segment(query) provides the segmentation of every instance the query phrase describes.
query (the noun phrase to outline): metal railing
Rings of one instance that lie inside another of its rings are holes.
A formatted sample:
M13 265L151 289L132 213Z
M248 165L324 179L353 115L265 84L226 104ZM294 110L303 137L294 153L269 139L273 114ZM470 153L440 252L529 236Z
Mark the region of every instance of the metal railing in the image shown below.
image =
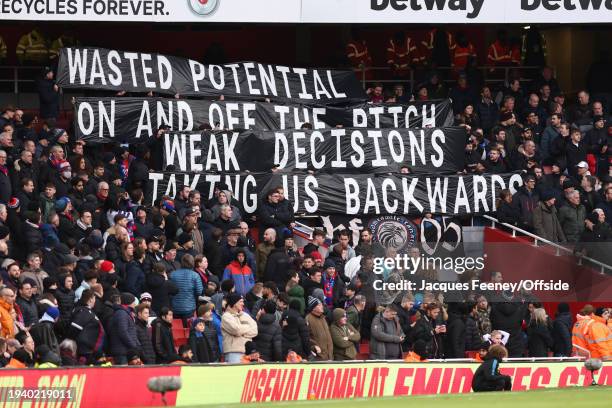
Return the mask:
M605 274L606 270L612 272L612 266L608 265L589 257L583 255L577 256L572 249L563 246L557 243L550 241L539 236L507 223L504 223L493 217L488 215L484 215L481 217L492 222L491 229L496 229L496 225L500 225L511 230L513 238L517 238L517 233L528 237L534 240L533 244L536 248L541 243L555 248L556 256L560 256L562 252L577 258L577 265L583 266L583 259L599 267L601 274Z
M508 84L510 80L515 78L514 72L536 74L543 68L534 66L521 66L517 67L509 66L505 67L485 66L481 66L476 68L483 73L483 79L486 84L498 84L496 83ZM363 87L366 88L367 83L378 82L376 83L410 84L410 89L413 89L416 84L415 73L415 69L410 69L409 74L409 78L403 79L367 79L367 71L375 71L392 73L391 67L368 67L366 71L365 67L360 70L360 77ZM456 82L456 79L449 79L452 75L458 71L456 67L436 67L435 70L439 72L448 74L441 77L448 77L442 82L451 83ZM522 82L530 82L534 79L529 75L519 75L518 79ZM496 73L494 77L490 77L492 72ZM503 78L499 73L503 72Z

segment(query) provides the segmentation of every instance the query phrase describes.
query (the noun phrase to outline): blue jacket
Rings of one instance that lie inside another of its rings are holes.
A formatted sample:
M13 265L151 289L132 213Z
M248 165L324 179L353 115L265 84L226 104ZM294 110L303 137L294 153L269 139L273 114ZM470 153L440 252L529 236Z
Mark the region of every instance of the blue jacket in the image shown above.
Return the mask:
M203 288L202 281L199 276L195 271L187 269L179 269L171 273L170 279L178 288L179 292L172 299L172 305L174 313L177 313L182 315L195 313L198 298L203 292Z
M255 283L254 275L250 267L245 263L244 265L240 265L238 261L234 260L226 267L224 271L223 280L233 279L235 286L235 292L243 296L244 296L251 290Z
M129 308L119 305L113 305L114 312L109 323L109 331L110 351L112 356L121 356L126 355L129 350L140 348L140 343L137 336L135 321L132 316L133 310Z

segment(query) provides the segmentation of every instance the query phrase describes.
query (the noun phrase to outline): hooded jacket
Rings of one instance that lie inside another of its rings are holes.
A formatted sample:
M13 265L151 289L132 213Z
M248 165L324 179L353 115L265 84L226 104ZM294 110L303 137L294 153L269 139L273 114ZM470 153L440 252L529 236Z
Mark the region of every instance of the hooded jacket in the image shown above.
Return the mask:
M550 207L541 201L533 212L533 224L536 234L543 238L556 243L563 243L567 241L562 227L557 216L557 210L555 206Z
M351 324L340 325L339 322L346 314L345 309L336 308L333 312L334 323L331 325L330 329L333 345L333 353L335 361L354 360L357 355L357 351L355 345L361 339L359 331L354 328Z
M283 361L282 350L282 333L280 325L276 321L275 314L262 314L257 322L258 332L257 336L252 340L254 341L262 359L266 361Z
M235 284L235 290L239 295L245 296L251 290L255 283L255 279L251 268L247 265L245 253L239 250L236 254L236 258L224 269L223 280L232 279ZM243 253L245 256L245 260L241 265L237 259L238 253Z

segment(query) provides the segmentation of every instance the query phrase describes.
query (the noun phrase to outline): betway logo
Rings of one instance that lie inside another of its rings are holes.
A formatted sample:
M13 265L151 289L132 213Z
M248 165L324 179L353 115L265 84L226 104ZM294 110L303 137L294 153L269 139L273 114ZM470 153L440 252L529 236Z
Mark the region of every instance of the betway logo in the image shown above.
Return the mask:
M390 6L393 9L399 11L403 11L409 8L413 11L420 11L425 9L429 11L435 10L442 11L446 9L453 11L462 11L467 12L466 17L470 19L477 18L481 10L485 0L371 0L371 9L377 11L382 11L386 9ZM539 0L531 0L534 1L541 1Z
M566 10L575 10L579 8L582 10L590 10L588 9L598 10L602 9L602 4L607 10L612 10L612 0L538 0L521 0L521 8L526 11L534 11L541 7L545 8L547 10L556 10L563 8Z

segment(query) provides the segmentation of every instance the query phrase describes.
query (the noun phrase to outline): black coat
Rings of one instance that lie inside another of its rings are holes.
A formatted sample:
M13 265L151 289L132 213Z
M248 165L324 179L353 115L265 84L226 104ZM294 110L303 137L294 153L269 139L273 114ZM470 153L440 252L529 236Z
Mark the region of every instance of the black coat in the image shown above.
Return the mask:
M572 350L572 343L571 339L572 335L572 318L570 313L560 313L553 322L552 332L551 334L553 342L553 352L555 356L564 356L568 357L571 356Z
M194 355L192 361L200 363L210 363L216 361L211 358L213 353L210 346L208 338L203 332L201 336L197 336L195 331L193 329L189 338L189 344Z
M500 373L499 368L501 361L496 359L485 357L485 360L477 369L472 380L472 388L474 392L485 391L494 391L511 390L511 377Z
M446 341L444 349L445 353L445 358L465 358L466 344L466 323L462 316L455 314L449 314L447 325L447 335L444 336Z
M23 317L24 326L28 327L37 322L39 317L38 316L38 309L36 304L36 300L32 296L29 301L18 295L16 302L20 309Z
M77 345L77 352L78 356L86 356L91 354L98 350L100 350L104 340L105 332L101 321L92 310L84 306L79 306L73 311L70 327L68 331L68 337L76 341Z
M152 322L152 340L154 349L156 356L156 362L159 364L169 364L181 358L177 354L174 347L174 342L171 325L159 317Z
M57 118L59 115L60 98L59 93L54 89L55 81L44 78L36 81L36 84L39 97L40 107L40 116L42 119L53 118Z
M272 228L277 230L277 239L280 243L280 237L283 236L279 232L290 224L294 219L294 214L292 205L287 199L274 204L264 199L259 208L258 215L260 219L260 235L263 235L263 231L268 228Z
M108 335L110 342L110 353L114 356L126 356L129 350L138 350L140 346L137 335L135 322L131 308L127 309L120 305L113 305L114 313L109 323L109 330Z
M166 280L162 274L151 273L146 276L145 289L152 295L152 302L151 306L154 312L159 315L162 307L170 307L172 297L178 293L178 287L170 280Z
M521 333L521 328L524 312L524 308L520 304L509 302L493 303L492 305L490 317L493 329L496 330L502 330L508 332L510 335L506 348L508 349L509 357L523 357L524 348Z
M283 361L282 348L282 333L280 325L276 321L275 315L271 314L262 314L257 323L258 329L258 334L253 341L254 341L262 359L266 361Z
M10 200L12 196L12 184L9 175L4 173L5 172L0 171L0 202L7 204Z
M136 334L141 346L140 353L141 359L144 364L156 364L156 357L152 342L151 336L146 322L136 317Z
M413 343L420 340L424 342L426 347L427 353L426 357L430 359L435 358L444 358L444 349L442 335L434 333L435 322L431 320L427 316L423 316L416 321L413 332Z
M213 321L205 322L206 327L204 333L208 340L208 346L209 344L211 354L209 356L212 362L218 362L221 356L221 346L219 343L219 334L215 325Z
M288 275L290 267L290 259L284 247L282 248L274 248L269 255L266 262L266 266L264 274L264 281L271 281L275 282L278 288L284 288L288 280L289 275Z
M73 290L67 290L66 288L59 286L55 293L55 294L60 312L60 320L66 322L70 321L75 304L75 294Z
M32 326L29 331L37 347L43 344L47 345L51 350L59 356L59 344L55 332L55 326L53 322L49 321L40 321Z
M499 221L503 223L507 223L511 225L518 226L520 225L521 218L521 214L518 208L507 202L503 201L497 211L497 217Z
M542 324L537 324L533 321L527 329L529 357L548 357L548 350L553 348L553 340L549 329L546 323Z
M468 351L474 351L479 350L479 348L484 341L481 336L477 321L471 315L467 317L465 325L465 349Z
M533 213L538 204L539 198L538 194L533 190L530 194L524 186L519 188L517 192L514 195L512 204L519 213L521 218L520 219L522 225L527 228L533 228Z
M282 327L282 351L284 358L289 350L293 350L304 358L308 358L310 354L310 347L309 330L304 318L296 310L289 309L283 313L281 321L286 321L288 324Z

